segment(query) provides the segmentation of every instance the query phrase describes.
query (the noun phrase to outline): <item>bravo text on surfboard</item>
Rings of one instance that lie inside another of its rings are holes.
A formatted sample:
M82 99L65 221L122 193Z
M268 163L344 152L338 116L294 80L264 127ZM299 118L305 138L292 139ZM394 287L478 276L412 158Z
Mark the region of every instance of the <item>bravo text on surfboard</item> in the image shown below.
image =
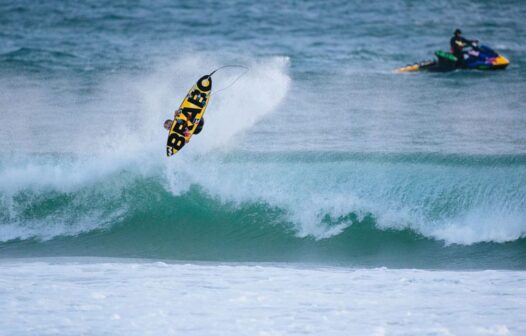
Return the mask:
M167 142L167 155L169 156L173 155L185 145L187 140L184 135L187 128L191 128L192 134L201 119L203 113L206 108L212 85L211 77L208 74L199 79L194 87L190 91L184 100L173 123Z

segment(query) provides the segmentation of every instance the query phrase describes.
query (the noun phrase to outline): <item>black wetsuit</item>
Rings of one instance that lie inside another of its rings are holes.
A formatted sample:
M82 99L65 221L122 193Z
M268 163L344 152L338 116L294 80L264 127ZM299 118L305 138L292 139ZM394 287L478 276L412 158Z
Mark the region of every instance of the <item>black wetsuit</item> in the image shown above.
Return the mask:
M468 40L460 36L453 36L450 41L451 51L457 59L457 66L461 67L465 67L466 66L463 55L463 49L467 46L473 44L474 41Z
M200 133L204 125L204 118L202 118L199 123L196 129L193 134L196 135Z

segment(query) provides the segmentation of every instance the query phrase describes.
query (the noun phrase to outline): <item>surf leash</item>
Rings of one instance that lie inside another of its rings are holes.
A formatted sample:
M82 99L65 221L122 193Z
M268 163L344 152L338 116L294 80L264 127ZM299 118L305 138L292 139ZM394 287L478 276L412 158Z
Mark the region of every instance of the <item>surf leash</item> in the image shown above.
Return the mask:
M218 68L211 72L208 76L210 77L218 71L223 69L226 68L240 68L245 69L245 71L236 77L234 81L233 81L228 85L227 86L215 91L216 94L227 89L231 87L242 77L249 71L249 67L242 65L225 65Z

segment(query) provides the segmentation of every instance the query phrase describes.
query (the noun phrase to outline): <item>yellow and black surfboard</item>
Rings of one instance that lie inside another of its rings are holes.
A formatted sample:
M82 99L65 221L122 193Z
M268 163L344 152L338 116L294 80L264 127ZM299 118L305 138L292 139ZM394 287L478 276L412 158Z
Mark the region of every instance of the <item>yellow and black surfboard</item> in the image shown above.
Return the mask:
M190 90L178 109L175 114L174 121L169 132L166 149L167 151L167 156L171 156L177 153L191 138L201 121L210 100L212 85L212 74L201 77L197 82Z

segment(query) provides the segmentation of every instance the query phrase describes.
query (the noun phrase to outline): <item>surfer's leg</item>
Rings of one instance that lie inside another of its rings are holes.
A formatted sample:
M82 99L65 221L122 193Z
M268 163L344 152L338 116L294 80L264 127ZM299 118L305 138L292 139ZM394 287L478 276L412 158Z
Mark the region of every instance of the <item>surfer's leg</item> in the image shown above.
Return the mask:
M196 135L200 133L203 128L204 124L204 119L201 119L195 131L194 130L194 135Z

